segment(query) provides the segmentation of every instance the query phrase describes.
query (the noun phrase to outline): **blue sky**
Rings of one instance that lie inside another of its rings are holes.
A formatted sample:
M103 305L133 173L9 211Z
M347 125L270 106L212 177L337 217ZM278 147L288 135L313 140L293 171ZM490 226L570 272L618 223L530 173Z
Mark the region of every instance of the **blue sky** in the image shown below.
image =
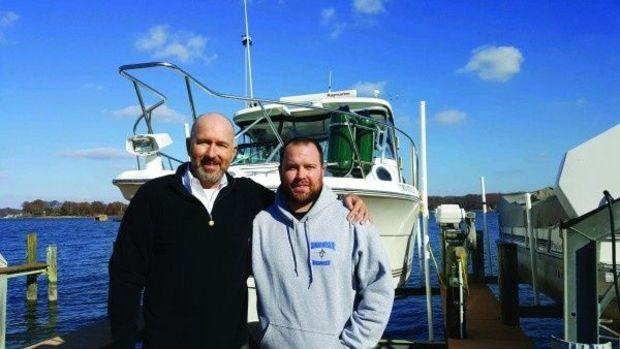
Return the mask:
M428 101L429 193L442 195L478 192L479 175L487 177L488 192L529 190L553 184L563 152L620 122L620 4L616 1L567 2L563 1L506 2L362 0L330 1L254 0L249 3L250 29L254 42L252 54L256 95L268 98L326 91L329 71L333 72L334 89L379 90L393 104L399 125L419 139L418 100ZM244 54L240 39L244 26L242 1L104 1L0 1L0 207L18 207L25 199L118 201L122 196L110 181L124 169L132 169L136 161L124 154L124 139L130 134L135 115L132 108L136 103L131 85L117 74L119 65L156 60L174 62L220 92L244 94ZM182 122L190 116L178 79L157 78L171 98L167 109L159 115L157 130L171 133L176 142L169 152L183 157ZM242 105L201 99L198 110L221 110L229 114Z

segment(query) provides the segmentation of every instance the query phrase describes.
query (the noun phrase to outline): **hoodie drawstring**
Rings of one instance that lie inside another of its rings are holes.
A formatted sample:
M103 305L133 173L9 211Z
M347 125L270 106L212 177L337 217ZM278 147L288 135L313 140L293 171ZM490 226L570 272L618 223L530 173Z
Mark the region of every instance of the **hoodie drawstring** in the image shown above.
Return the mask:
M296 276L299 276L297 266L297 262L295 252L295 248L294 250L293 245L291 237L290 227L287 224L287 235L289 244L293 259L294 265L294 269ZM293 223L294 228L294 232L295 236L297 234L297 230L296 225L297 224Z
M309 269L309 283L308 287L309 289L313 281L313 270L311 258L311 252L309 235L308 222L309 218L304 221L304 229L307 247L308 254L307 261Z

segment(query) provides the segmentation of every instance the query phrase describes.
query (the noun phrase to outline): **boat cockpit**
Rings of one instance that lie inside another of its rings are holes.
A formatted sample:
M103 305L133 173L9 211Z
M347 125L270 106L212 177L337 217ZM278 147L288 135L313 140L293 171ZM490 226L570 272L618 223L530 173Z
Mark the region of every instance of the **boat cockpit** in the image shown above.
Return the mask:
M383 100L375 98L328 98L326 93L323 100L315 101L304 101L310 105L323 107L328 103L331 110L286 106L274 104L247 108L235 113L234 122L240 129L238 136L238 151L232 165L251 165L278 162L282 142L301 136L313 138L319 142L326 157L328 174L336 177L350 176L359 178L368 174L374 160L398 162L396 136L393 124L393 118L389 105ZM383 170L381 178L389 181L392 176L386 175ZM283 100L293 98L284 96ZM269 120L263 116L269 114Z

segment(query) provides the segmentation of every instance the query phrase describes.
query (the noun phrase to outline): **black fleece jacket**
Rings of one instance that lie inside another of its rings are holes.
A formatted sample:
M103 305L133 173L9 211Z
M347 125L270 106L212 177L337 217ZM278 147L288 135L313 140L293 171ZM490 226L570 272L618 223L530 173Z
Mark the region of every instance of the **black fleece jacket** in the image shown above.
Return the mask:
M187 167L187 163L178 168L176 174L155 179L144 184L134 196L123 218L109 265L110 281L108 309L115 348L134 348L137 335L137 320L140 309L140 301L143 290L144 342L145 348L238 348L247 342L247 290L246 283L251 263L250 242L253 218L274 201L274 193L249 179L227 176L228 184L218 193L211 215L215 225L208 226L209 216L202 203L190 194L182 184L182 177Z

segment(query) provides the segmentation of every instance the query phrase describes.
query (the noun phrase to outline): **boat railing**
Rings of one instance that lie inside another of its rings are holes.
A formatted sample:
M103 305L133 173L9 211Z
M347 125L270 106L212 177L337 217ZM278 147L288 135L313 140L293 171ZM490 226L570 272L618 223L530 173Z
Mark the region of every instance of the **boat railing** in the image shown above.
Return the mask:
M173 162L177 164L181 164L185 162L184 161L176 158L167 154L162 152L158 152L158 155L164 157L168 162L169 168L170 170L174 170Z
M166 170L174 170L175 168L174 164L175 164L179 165L184 163L184 161L162 152L157 152L156 155L163 158L167 160L168 167L166 169L166 163L162 162L163 169ZM139 171L143 168L140 162L140 156L136 156L137 167Z
M142 113L134 124L134 135L141 120L145 121L149 134L153 132L151 115L154 110L164 104L167 98L163 93L130 73L132 71L155 68L161 68L168 69L182 76L185 84L188 100L192 114L192 118L196 121L197 115L192 86L196 86L208 95L213 97L244 102L249 106L261 108L262 115L255 120L251 124L237 132L235 139L243 136L248 130L262 122L266 121L278 143L265 162L272 161L284 143L275 124L264 106L272 104L301 108L311 109L328 113L337 113L345 116L347 120L354 119L370 119L378 127L389 129L406 139L410 146L410 175L413 186L418 188L418 157L417 148L411 136L401 129L389 122L358 114L354 112L322 107L301 102L293 102L254 97L239 96L231 94L221 93L210 88L181 68L172 63L164 62L149 62L119 66L119 74L132 82ZM143 91L150 93L158 99L155 103L147 106L144 100ZM399 180L402 180L402 161L398 157L398 172ZM357 147L353 144L356 159L354 161L361 161ZM400 150L397 145L396 153Z

